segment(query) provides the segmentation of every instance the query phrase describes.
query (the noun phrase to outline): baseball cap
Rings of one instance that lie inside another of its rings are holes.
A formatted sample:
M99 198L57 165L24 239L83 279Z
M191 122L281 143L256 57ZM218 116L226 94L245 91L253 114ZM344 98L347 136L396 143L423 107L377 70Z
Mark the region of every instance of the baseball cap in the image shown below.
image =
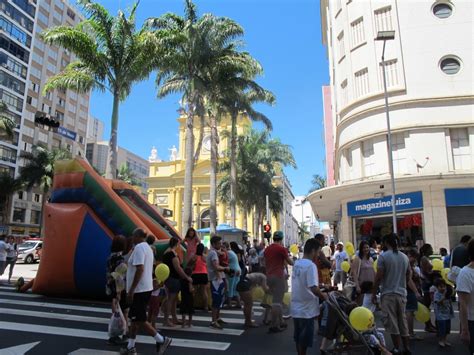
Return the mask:
M273 239L276 240L280 240L284 238L284 233L281 231L275 231L273 235Z
M342 242L338 242L337 245L341 245L344 246L344 243Z

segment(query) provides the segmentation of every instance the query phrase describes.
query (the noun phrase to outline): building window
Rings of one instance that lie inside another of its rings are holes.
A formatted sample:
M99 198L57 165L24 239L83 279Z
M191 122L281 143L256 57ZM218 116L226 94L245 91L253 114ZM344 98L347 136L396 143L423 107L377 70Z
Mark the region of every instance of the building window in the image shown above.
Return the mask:
M348 91L348 84L347 79L343 81L340 86L341 86L341 108L345 107L348 103L349 102Z
M468 129L466 128L457 128L455 129L450 129L450 136L454 167L455 170L469 170L471 167L471 156L470 151Z
M457 58L453 57L447 57L443 59L442 59L440 63L440 68L444 73L448 75L452 75L456 74L460 71L461 67L461 63L460 62Z
M24 31L2 16L0 16L0 29L9 34L10 36L28 47L31 45L31 37L24 32Z
M388 60L384 62L384 64L380 63L380 90L384 91L383 84L383 78L384 72L383 74L384 67L385 65L385 71L387 88L399 86L397 64L397 59L392 59L394 60Z
M8 106L20 112L22 111L23 101L23 100L1 89L0 90L0 100L4 102Z
M399 133L397 134L392 134L391 138L392 142L392 151L394 171L395 174L403 174L407 171L406 167L407 159L407 155L405 143L405 133Z
M382 31L390 31L394 30L392 20L392 11L391 6L389 6L374 11L375 18L376 30L377 32Z
M373 141L374 140L370 139L368 140L363 142L362 146L363 160L364 172L364 176L367 177L374 176L375 174L375 163L374 146Z
M41 195L36 193L34 193L34 202L39 203L41 202Z
M37 53L33 51L32 56L33 60L40 65L44 64L43 63L43 57L38 54Z
M19 200L23 200L25 195L23 191L18 191L17 194L17 196Z
M67 10L67 15L73 20L75 20L75 15L73 11L73 9L72 11L69 7Z
M30 74L34 76L39 79L41 79L41 70L40 70L33 66L31 66L30 69Z
M0 66L1 66L7 69L11 72L23 78L24 79L26 79L27 71L27 67L25 66L13 59L5 53L1 52L3 53L0 53Z
M447 3L439 3L434 6L433 7L433 14L437 17L441 19L444 19L450 17L452 14L453 9L451 5Z
M30 223L33 224L40 224L40 218L41 214L40 211L32 210L31 211L31 216Z
M25 218L26 210L21 208L14 208L13 215L13 221L19 223L23 223L25 222Z
M345 53L344 38L344 31L341 31L337 38L338 40L338 50L339 60L340 60L344 57Z
M47 15L44 14L40 11L38 11L38 18L44 25L48 25L49 20Z
M369 69L365 68L355 73L354 90L355 98L358 98L367 95L369 92L369 83L368 70Z
M56 73L56 65L49 62L48 61L47 68L48 70L53 73Z
M362 17L351 23L352 41L352 46L353 48L365 42L365 35L363 17Z

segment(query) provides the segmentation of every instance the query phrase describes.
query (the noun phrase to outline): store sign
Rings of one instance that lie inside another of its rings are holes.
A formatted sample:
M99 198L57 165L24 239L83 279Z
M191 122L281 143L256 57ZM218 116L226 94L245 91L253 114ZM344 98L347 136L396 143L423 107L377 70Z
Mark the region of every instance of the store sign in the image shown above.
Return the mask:
M455 206L474 206L474 188L455 188L451 189L445 189L445 194L446 206L450 207Z
M72 131L60 126L60 127L57 128L57 133L61 135L74 141L75 141L77 134L76 132Z
M348 216L374 215L388 213L392 212L391 196L385 196L387 197L371 199L349 202L347 205L347 210ZM395 203L397 211L401 211L419 209L423 208L423 204L422 191L396 195Z

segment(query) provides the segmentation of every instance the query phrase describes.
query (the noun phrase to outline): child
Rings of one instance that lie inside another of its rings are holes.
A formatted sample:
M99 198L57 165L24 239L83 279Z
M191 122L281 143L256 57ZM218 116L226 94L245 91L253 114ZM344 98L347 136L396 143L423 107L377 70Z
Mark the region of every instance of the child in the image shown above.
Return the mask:
M149 307L148 316L148 321L154 329L155 327L156 320L159 314L160 308L166 296L166 292L163 283L159 283L155 276L153 278L153 290L150 299L148 307Z
M190 327L192 326L192 314L194 313L193 302L194 304L193 293L194 291L192 283L189 282L181 278L181 297L180 310L182 317L182 326L183 328L187 326ZM192 272L192 268L186 267L184 271L186 275L191 276ZM186 324L186 315L188 315L188 321Z
M447 286L445 282L442 278L437 278L434 283L436 290L433 297L436 322L437 326L438 338L439 339L438 343L440 347L450 346L452 345L447 341L447 337L450 332L451 328L451 318L453 318L453 309L450 297L447 293Z

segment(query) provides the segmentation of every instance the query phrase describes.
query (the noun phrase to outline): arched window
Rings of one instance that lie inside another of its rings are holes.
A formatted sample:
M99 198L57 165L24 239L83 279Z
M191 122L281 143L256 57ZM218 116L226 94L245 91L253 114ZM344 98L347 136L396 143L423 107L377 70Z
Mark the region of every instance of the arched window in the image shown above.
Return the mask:
M209 209L205 209L201 214L199 222L199 228L206 228L210 227L210 211Z

